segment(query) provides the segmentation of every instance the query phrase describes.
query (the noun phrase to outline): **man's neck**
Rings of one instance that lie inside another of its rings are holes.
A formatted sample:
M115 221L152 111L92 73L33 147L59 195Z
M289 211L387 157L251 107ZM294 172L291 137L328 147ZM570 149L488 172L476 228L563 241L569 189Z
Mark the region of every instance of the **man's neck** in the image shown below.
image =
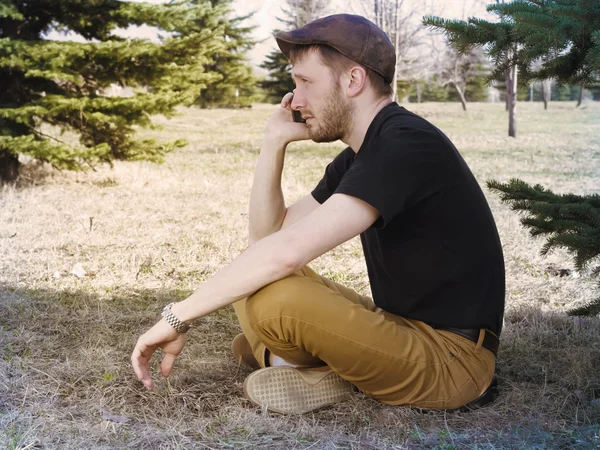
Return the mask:
M358 153L364 141L368 129L377 114L386 106L392 103L392 98L386 97L370 105L357 107L355 111L357 112L354 118L354 121L350 135L346 136L342 139L343 142L352 148L355 153Z

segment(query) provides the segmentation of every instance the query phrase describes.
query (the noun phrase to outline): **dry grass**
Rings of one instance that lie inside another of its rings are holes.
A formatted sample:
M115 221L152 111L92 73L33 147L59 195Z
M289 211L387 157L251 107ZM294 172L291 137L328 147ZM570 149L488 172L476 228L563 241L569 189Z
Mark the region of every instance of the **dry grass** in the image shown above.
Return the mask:
M229 353L230 340L239 330L231 308L212 314L194 331L171 379L159 381L156 393L146 393L133 376L128 359L137 335L155 322L164 303L185 297L246 246L247 202L264 123L273 107L260 105L249 111L185 111L171 122L157 118L166 128L148 133L165 138L186 137L191 145L169 156L165 164L122 163L85 174L61 173L29 165L20 186L0 190L0 447L5 448L413 448L597 448L600 444L600 326L597 320L573 320L564 314L565 308L581 304L594 296L592 279L552 276L547 266L571 267L569 256L559 251L542 260L538 254L543 241L531 239L514 214L486 191L499 227L505 253L508 286L506 324L497 366L502 395L492 407L469 414L420 413L409 408L384 406L360 395L343 404L301 418L264 414L242 399L241 385L247 372L235 364ZM505 138L506 120L502 105L476 104L467 117L453 104L411 105L413 110L430 119L452 138L480 181L518 177L564 192L597 192L600 173L600 107L592 104L576 111L573 104L555 104L545 113L539 104L521 104L519 139ZM304 143L288 149L283 188L289 202L299 199L315 185L328 161L342 146ZM314 269L363 293L369 292L359 241L354 240L313 262ZM80 279L69 273L80 262L88 274Z

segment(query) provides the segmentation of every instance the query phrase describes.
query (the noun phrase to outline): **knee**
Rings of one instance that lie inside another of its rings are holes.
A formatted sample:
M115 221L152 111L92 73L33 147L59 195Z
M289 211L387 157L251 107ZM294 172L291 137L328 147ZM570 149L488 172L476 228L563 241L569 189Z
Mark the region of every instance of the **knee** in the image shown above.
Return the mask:
M293 312L302 300L303 283L305 282L305 277L297 274L293 274L282 279L269 284L265 286L248 297L246 304L246 313L253 330L263 319L280 317L283 315L293 314Z

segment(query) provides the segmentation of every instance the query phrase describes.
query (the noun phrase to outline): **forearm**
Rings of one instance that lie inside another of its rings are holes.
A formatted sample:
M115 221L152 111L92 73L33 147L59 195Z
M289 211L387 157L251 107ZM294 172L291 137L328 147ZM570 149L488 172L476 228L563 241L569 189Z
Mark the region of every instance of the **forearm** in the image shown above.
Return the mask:
M182 321L192 320L201 317L246 297L262 287L289 275L298 268L288 257L282 255L281 248L286 248L286 236L281 234L275 234L255 244L218 272L189 297L173 306L173 313Z
M284 163L285 146L265 137L257 163L250 199L249 210L249 244L251 245L263 238L280 230L286 214L286 208L281 186L281 180Z

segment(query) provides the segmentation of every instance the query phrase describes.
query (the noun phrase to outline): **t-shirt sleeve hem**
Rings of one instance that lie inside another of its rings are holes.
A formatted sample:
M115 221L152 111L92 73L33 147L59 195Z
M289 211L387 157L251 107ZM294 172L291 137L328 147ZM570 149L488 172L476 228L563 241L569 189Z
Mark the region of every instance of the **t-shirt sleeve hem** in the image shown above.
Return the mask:
M352 189L352 186L344 185L340 185L334 194L338 193L348 195L356 198L363 201L371 206L376 209L379 213L379 217L373 225L377 228L383 228L390 222L392 218L386 216L381 212L383 208L373 199L368 197L364 192L356 191Z
M322 204L330 197L323 192L321 192L317 189L316 189L312 191L311 194L316 201L321 204Z

